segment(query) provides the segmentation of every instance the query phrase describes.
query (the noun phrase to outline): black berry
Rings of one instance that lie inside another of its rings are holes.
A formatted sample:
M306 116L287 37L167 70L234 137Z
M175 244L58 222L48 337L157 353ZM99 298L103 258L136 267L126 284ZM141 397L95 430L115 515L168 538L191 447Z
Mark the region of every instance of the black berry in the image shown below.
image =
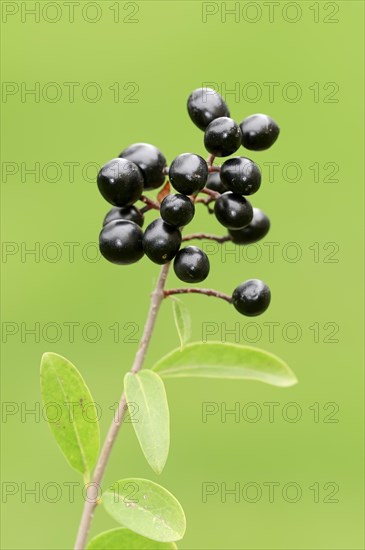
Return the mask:
M208 167L206 161L201 156L191 153L183 153L176 157L172 163L169 172L170 181L174 188L180 193L187 195L191 195L200 191L205 186L208 175Z
M160 215L165 222L177 227L181 227L186 225L193 219L195 211L195 207L191 199L185 195L179 194L171 194L166 196L162 202L160 208Z
M272 146L277 139L280 131L279 127L273 119L267 115L261 114L254 114L244 119L240 124L242 135L242 144L246 149L258 151L265 150Z
M270 221L268 217L261 210L257 208L253 208L253 218L251 222L244 228L239 230L229 230L229 233L234 243L242 245L246 245L255 243L259 241L265 237L269 231L270 227Z
M241 131L239 126L233 119L226 117L220 117L212 121L205 130L204 143L207 150L212 154L218 157L223 157L228 156L237 151L241 144Z
M228 191L228 189L222 181L219 172L213 172L209 173L208 178L206 185L207 188L222 194L223 193L227 191Z
M101 254L109 261L116 264L125 265L134 263L141 259L144 253L142 241L143 237L143 233L140 227L135 222L124 220L116 220L110 222L104 226L99 236L99 246Z
M222 181L226 186L231 191L245 195L251 195L257 192L261 184L261 173L259 167L250 159L243 157L234 157L224 162L221 168L220 176Z
M105 164L101 169L97 177L97 182L99 190L103 197L109 202L115 206L129 206L139 199L143 191L144 180L141 172L137 165L126 159L116 158Z
M103 222L103 226L110 222L119 219L133 221L142 228L144 221L144 217L140 210L134 206L128 207L113 207L106 215Z
M206 128L211 121L219 117L229 117L230 115L229 110L225 102L219 93L210 88L198 88L191 93L188 99L187 106L190 117L196 126L202 130Z
M232 302L237 311L242 314L248 316L256 316L262 314L268 307L270 303L271 297L270 289L268 287L263 281L256 279L251 279L240 284L234 291L232 295Z
M140 169L143 175L144 181L144 189L148 190L157 188L161 186L165 180L164 168L166 167L166 159L159 149L153 145L145 143L136 143L126 148L120 153L119 157L128 159L136 164Z
M181 233L179 229L166 223L161 219L156 219L146 228L143 239L143 244L144 250L149 259L158 264L164 264L170 261L174 258L180 247L182 239Z
M197 283L206 279L210 270L210 264L207 255L199 248L195 246L188 246L177 253L174 262L174 271L178 278L183 281L189 283Z
M214 212L218 221L224 226L229 229L241 229L246 226L252 221L253 215L253 210L251 204L242 195L230 192L226 192L216 199L215 203Z

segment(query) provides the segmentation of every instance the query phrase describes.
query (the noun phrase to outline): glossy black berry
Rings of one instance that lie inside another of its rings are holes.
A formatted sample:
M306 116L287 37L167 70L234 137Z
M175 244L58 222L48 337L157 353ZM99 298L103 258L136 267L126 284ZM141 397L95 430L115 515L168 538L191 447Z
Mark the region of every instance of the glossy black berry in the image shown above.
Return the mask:
M160 212L161 218L167 223L179 227L185 226L193 219L195 211L195 207L193 202L188 196L180 194L171 194L166 196L162 202L160 208Z
M240 146L242 137L240 127L233 119L226 117L220 117L212 121L205 130L204 143L207 150L212 154L218 157L224 157L235 153Z
M143 237L143 233L140 227L135 222L124 220L116 220L110 222L104 226L99 236L99 246L101 254L109 261L116 264L125 265L134 263L141 259L144 253L142 241Z
M246 118L240 123L240 127L242 134L242 144L246 149L258 151L265 150L272 146L277 139L280 131L279 127L273 119L267 115L263 114L255 114Z
M143 175L144 181L144 189L148 190L157 188L161 186L165 180L164 168L166 167L166 159L159 149L153 145L145 143L136 143L126 148L120 153L119 157L128 159L136 164L140 169Z
M199 248L195 246L189 246L180 250L177 254L174 261L174 271L178 278L183 281L189 283L197 283L206 279L210 270L210 264L207 255Z
M146 228L143 239L143 244L144 250L149 259L158 264L164 264L172 260L177 253L180 247L182 239L181 233L179 229L166 223L161 218L155 220Z
M144 180L141 172L137 165L126 159L116 158L105 164L101 169L97 177L97 182L99 190L103 197L109 202L115 206L129 206L139 199L143 191Z
M134 206L128 207L113 207L106 215L104 219L103 226L112 221L121 219L135 222L138 226L142 227L144 222L144 216L139 209Z
M263 281L256 279L251 279L240 284L234 291L232 295L232 302L237 311L242 314L248 316L256 316L261 314L266 311L270 303L271 297L270 289Z
M188 99L187 106L189 114L191 119L197 127L204 131L211 121L219 117L229 117L230 115L228 107L220 94L211 88L198 88L191 93Z
M250 159L243 157L235 157L230 159L229 159L223 163L220 174L221 179L228 189L234 192L246 195L251 195L257 192L261 184L261 173L259 167Z
M215 202L214 212L218 221L224 226L229 229L241 229L247 226L252 221L253 215L253 209L249 201L246 200L242 195L230 192L226 192L219 197Z
M206 185L207 188L222 194L223 193L227 191L228 191L228 189L222 181L219 172L213 172L209 173L208 178Z
M253 218L251 222L244 228L239 230L229 230L229 234L231 237L233 242L237 244L243 245L247 245L255 243L259 241L265 237L269 231L270 227L270 221L268 217L261 210L257 208L253 208Z
M170 166L169 175L170 181L174 188L180 193L187 195L191 195L200 191L205 186L208 176L208 167L206 161L201 156L191 153L183 153L176 157Z

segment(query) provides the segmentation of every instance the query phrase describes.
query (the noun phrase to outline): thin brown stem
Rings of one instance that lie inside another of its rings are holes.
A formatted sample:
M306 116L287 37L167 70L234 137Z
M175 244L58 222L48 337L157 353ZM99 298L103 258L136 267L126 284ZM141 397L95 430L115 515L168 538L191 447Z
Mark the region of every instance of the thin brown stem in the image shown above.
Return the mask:
M98 496L99 490L106 466L119 431L124 419L127 405L125 394L123 392L106 438L96 466L94 472L93 478L87 494L75 544L75 550L84 550L88 534L98 500ZM170 264L165 264L162 268L154 290L151 299L150 307L142 338L130 372L136 374L142 367L151 338L160 306L164 298L164 289Z
M215 166L208 166L208 172L220 172L221 168L221 166L217 166L217 165Z
M211 234L205 233L193 233L191 234L185 235L182 240L184 241L197 240L213 240L219 243L223 243L232 240L232 239L229 235L223 236L219 236Z
M145 206L139 209L142 214L143 214L151 210L152 209L154 208L150 207L152 206L146 205Z
M221 168L221 166L213 165L208 165L208 171L211 172L219 172ZM163 170L164 175L168 175L169 173L170 167L168 166L166 166Z
M205 187L199 192L209 196L205 198L200 197L196 198L195 203L200 203L205 205L209 205L210 203L214 202L220 197L220 193Z
M232 303L232 299L231 296L213 289L207 289L201 288L189 287L187 288L178 288L174 289L164 290L164 297L166 298L172 295L181 294L187 294L191 293L200 294L210 297L214 297L225 300L229 303Z
M208 157L206 162L207 162L208 167L211 167L213 164L216 157L215 155L211 154Z
M139 200L146 204L151 209L153 209L160 210L160 206L158 202L153 200L148 197L144 195L142 195Z
M206 194L213 198L213 199L217 199L220 195L220 193L211 189L204 187L200 192L204 194Z
M206 205L208 205L216 200L215 198L211 197L203 198L200 197L196 198L195 202L198 203Z

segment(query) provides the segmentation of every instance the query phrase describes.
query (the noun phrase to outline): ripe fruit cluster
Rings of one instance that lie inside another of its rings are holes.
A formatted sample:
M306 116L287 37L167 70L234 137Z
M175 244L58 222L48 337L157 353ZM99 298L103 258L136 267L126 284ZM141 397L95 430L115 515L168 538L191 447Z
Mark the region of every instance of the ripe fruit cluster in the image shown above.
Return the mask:
M164 264L174 260L174 271L179 279L188 283L197 283L206 279L211 268L207 255L200 248L193 246L182 247L182 228L191 222L195 214L195 207L198 202L207 204L214 202L214 213L218 222L228 229L227 239L239 245L253 244L266 236L270 227L269 219L261 210L253 207L246 197L258 192L261 184L261 173L257 163L244 156L235 156L226 160L221 166L213 166L215 157L226 157L235 153L241 146L252 151L261 151L270 147L276 140L279 134L279 126L267 115L257 114L247 117L239 124L232 119L227 104L217 92L208 88L199 88L190 94L187 104L188 112L193 123L204 132L204 145L210 155L207 161L196 153L183 153L177 156L168 168L165 156L157 147L146 143L136 143L123 150L118 157L106 163L99 172L97 182L100 193L113 207L105 216L99 239L100 250L103 256L112 263L123 265L135 263L145 255L155 264ZM240 313L251 316L265 312L270 302L270 290L261 280L252 279L239 285L234 291L230 300ZM159 211L160 217L151 222L143 232L144 213L154 209ZM156 201L145 196L143 192L159 188L165 184ZM145 205L139 208L135 205L137 201L142 201ZM176 193L171 192L170 184L175 189ZM208 198L198 197L201 192ZM170 180L165 183L167 174Z

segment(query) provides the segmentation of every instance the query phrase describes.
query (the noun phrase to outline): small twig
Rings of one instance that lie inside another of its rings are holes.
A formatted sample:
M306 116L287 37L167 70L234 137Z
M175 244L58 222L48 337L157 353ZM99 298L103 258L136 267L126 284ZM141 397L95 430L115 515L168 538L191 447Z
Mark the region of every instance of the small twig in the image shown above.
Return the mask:
M213 164L216 157L215 155L211 154L208 157L206 162L207 162L208 167L211 167Z
M148 205L145 206L139 209L142 215L143 214L144 214L154 208Z
M210 297L215 297L223 300L229 302L227 303L232 303L232 299L231 296L213 289L207 289L201 288L190 287L186 288L180 288L174 289L164 290L164 297L166 298L172 295L181 294L187 294L192 293L201 294Z
M232 240L231 236L229 235L223 236L219 236L211 234L205 233L194 233L186 235L185 235L182 240L183 241L198 240L211 240L215 241L219 243L223 243Z
M124 420L127 403L126 397L123 390L119 403L96 465L94 472L92 483L89 488L89 492L86 499L75 544L75 550L84 550L88 533L99 498L98 492L102 481L105 469L120 428ZM170 264L168 263L161 268L160 274L151 298L150 307L142 338L130 372L136 374L142 367L151 338L160 306L164 298L164 288Z
M160 210L160 206L159 203L148 197L144 195L142 195L139 200L146 204L148 207L149 205L149 209L153 209Z
M208 195L208 198L196 198L195 202L200 203L207 205L211 204L210 203L215 201L220 195L219 193L213 190L212 190L205 187L199 192Z
M199 192L206 194L215 199L217 199L220 195L220 193L211 189L205 187Z
M218 198L220 197L220 193L205 187L199 192L208 195L208 198L196 198L195 202L200 203L201 203L208 206L211 202L213 202Z
M208 171L211 172L218 172L221 170L221 166L214 165L216 166L210 165L208 163ZM170 174L169 173L170 168L171 167L167 166L163 169L163 174L166 175Z
M205 205L209 205L210 203L215 202L216 198L211 197L203 198L198 197L195 201L196 203L200 203Z

